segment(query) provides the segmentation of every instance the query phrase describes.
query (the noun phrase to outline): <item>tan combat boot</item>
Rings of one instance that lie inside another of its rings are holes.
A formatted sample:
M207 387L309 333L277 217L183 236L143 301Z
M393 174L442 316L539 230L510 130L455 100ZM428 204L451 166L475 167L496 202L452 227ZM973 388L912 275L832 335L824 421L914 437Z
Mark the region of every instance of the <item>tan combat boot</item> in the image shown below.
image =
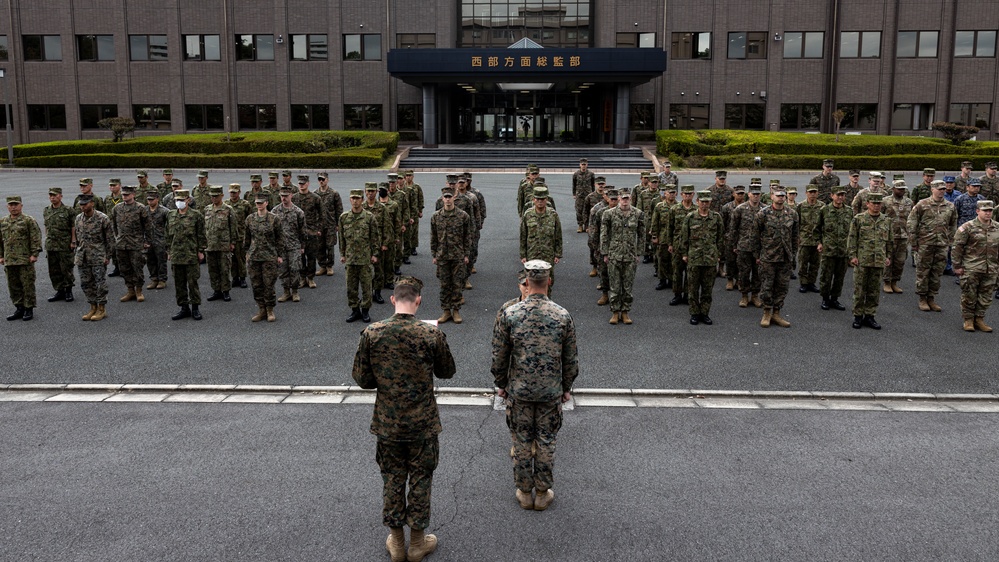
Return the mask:
M277 298L277 302L282 302L280 303L286 302L292 298L292 296L291 289L287 288L285 288L283 294L279 297Z
M266 308L267 320L269 322L274 322L276 319L273 307L268 307Z
M153 279L151 279L149 284L145 287L147 288L145 289L152 290L156 289L157 285L157 280Z
M307 280L308 287L313 289L317 288L317 285L314 279L315 278L309 277Z
M985 332L991 332L994 330L988 325L984 323L984 317L976 317L974 320L974 328L980 331Z
M333 276L335 271L334 272L334 268L331 264L328 269L326 273L327 276Z
M423 530L419 530L411 529L410 538L410 545L407 552L407 562L420 562L428 555L435 551L438 541L436 536L432 534L425 534Z
M937 304L932 296L927 296L926 301L931 311L937 312L941 312L942 308Z
M406 552L404 528L400 527L390 527L390 533L386 540L386 548L389 553L392 562L405 562L406 558Z
M535 496L533 509L537 511L543 511L549 507L554 498L554 491L550 489L543 492L537 491Z
M524 509L532 510L534 505L534 500L532 496L531 492L524 492L518 489L516 491L516 497L520 506Z
M758 293L756 293L752 295L751 302L754 307L759 308L763 308L763 306L762 302Z
M967 332L975 332L975 323L976 319L968 318L963 319L963 330Z
M166 285L165 281L161 280L157 282L155 289L160 290L160 289L164 289L166 286Z
M470 274L477 274L477 269L473 266L470 271Z
M633 323L629 316L628 312L627 311L623 311L622 313L621 311L621 318L623 323L627 325L631 325Z
M134 290L135 294L135 298L137 302L144 302L145 298L142 292L142 288L140 286L136 286Z
M734 290L735 286L735 282L732 278L727 281L726 287L726 291L730 291Z
M742 296L738 304L739 308L747 308L749 303L750 297L748 293L742 293Z
M588 276L591 277L596 277L598 273L597 268L595 267L593 267L589 273Z
M609 321L609 324L615 325L618 324L619 320L619 316L620 316L618 312L612 312L612 316Z
M465 281L464 290L469 290L473 289L472 285L471 285L470 281L467 280Z
M893 293L903 293L903 291L896 281L891 283L891 288Z
M120 298L120 302L128 302L136 299L136 290L132 287L128 287L127 293L122 297Z
M292 301L295 302L300 302L300 297L299 293L297 289L293 289L292 292Z
M603 306L608 304L609 302L609 296L607 291L603 292L601 298L597 301L597 305L599 306Z
M327 267L323 266L318 271L316 275L319 276L321 276L326 275L328 270Z
M780 315L780 309L775 308L772 313L771 322L781 327L790 327L791 323Z
M894 292L892 286L889 282L884 282L883 285L883 292L889 294L890 294Z
M102 320L107 317L106 309L104 304L97 305L97 310L91 317L90 321L98 321Z
M463 320L462 319L460 315L460 313L458 309L453 309L452 312L452 318L453 322L457 324L461 324Z
M763 309L764 310L762 318L760 324L761 327L765 328L769 328L771 323L772 315L772 309L768 307Z
M928 303L927 297L920 294L919 298L919 302L918 306L920 311L930 311L931 309Z
M82 316L82 320L86 321L90 321L93 315L97 312L98 308L96 304L91 304L90 309L87 313Z
M266 307L260 306L258 310L257 314L251 317L251 322L258 322L262 321L266 317L267 313Z
M438 319L438 324L442 324L447 322L453 318L452 314L450 309L444 309L442 315Z

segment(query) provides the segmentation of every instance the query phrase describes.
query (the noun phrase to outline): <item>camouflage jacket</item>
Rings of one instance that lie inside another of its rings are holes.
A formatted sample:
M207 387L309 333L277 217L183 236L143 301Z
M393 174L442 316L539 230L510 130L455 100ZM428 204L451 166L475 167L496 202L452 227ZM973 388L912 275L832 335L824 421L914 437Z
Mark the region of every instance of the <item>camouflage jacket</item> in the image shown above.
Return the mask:
M475 196L478 204L479 213L481 217L480 224L478 228L481 230L482 226L486 217L486 205L484 196L479 190L469 187L467 192Z
M851 207L856 215L867 211L866 204L868 194L875 192L868 188L862 188L851 202ZM875 193L880 193L885 197L889 197L892 195L885 192L884 187L880 190Z
M955 190L962 193L966 193L969 180L973 177L969 175L967 178L960 174L955 177Z
M860 187L860 185L854 186L848 183L844 188L845 192L845 197L844 201L847 206L852 206L852 203L856 197L864 188ZM830 202L826 204L831 204L831 200Z
M533 183L526 178L520 181L517 190L517 216L522 216L525 211L530 205L531 198L533 197Z
M964 223L957 229L951 254L954 269L964 268L967 273L988 273L994 277L999 271L999 224L992 220L987 227L977 218Z
M382 236L377 218L371 212L363 210L357 213L352 210L348 210L341 215L339 219L340 228L339 247L341 255L347 265L370 265L372 256L377 256L380 249L379 242Z
M105 261L110 259L114 250L114 235L110 219L103 212L95 211L92 216L88 218L83 212L77 215L75 221L75 233L77 244L74 262L78 266L98 266L105 265Z
M668 172L663 171L659 173L660 180L659 184L661 188L666 186L670 184L676 187L680 186L678 176L675 172Z
M987 174L980 176L981 186L980 194L985 198L992 200L995 204L999 205L999 175L991 179Z
M401 209L397 202L390 199L384 201L379 201L385 208L385 212L383 216L382 224L385 237L389 240L389 244L397 244L401 242L402 232L401 228L403 227Z
M825 175L821 173L810 179L809 184L815 185L819 188L818 195L819 201L826 203L831 203L831 188L840 185L840 178L834 174Z
M268 210L271 210L280 204L280 196L277 192L265 187L263 187L257 191L264 193L268 198ZM251 207L251 215L254 209L253 207L257 192L252 190L252 188L243 195L243 199L250 203Z
M681 255L687 258L686 266L716 266L721 259L724 240L723 220L720 214L709 210L707 216L701 216L699 212L689 213L684 219L680 232L678 247Z
M986 199L979 194L974 196L964 193L957 198L953 203L958 215L958 224L963 224L977 217L977 202Z
M232 208L232 214L237 231L237 235L235 239L236 243L241 243L243 236L243 229L246 217L255 212L254 205L245 200L241 199L235 200L229 199L224 202Z
M740 204L734 200L722 206L720 213L722 218L723 226L723 232L725 233L726 241L726 246L728 243L728 239L727 234L731 223L732 215L736 207Z
M196 210L188 209L183 214L178 210L169 211L166 235L166 243L168 259L176 265L198 265L198 253L207 246L205 223L204 216Z
M292 203L303 211L305 219L305 233L314 236L320 234L324 227L326 220L326 213L323 204L323 200L316 193L312 192L303 193L297 192L292 197Z
M62 203L58 209L48 205L43 211L43 220L45 227L45 250L50 251L71 251L72 231L78 210Z
M657 244L664 244L669 245L670 240L667 237L667 228L670 215L669 214L671 208L674 203L664 200L658 202L654 205L648 227L652 237L657 238Z
M533 207L524 212L520 222L520 258L526 260L541 259L553 264L555 258L562 258L563 242L561 224L557 213L551 209L546 209L545 213L539 215Z
M640 210L632 207L626 215L619 206L602 214L601 222L600 254L613 261L624 261L633 260L643 252L645 236L647 229L645 225L645 214Z
M217 207L212 204L205 208L204 214L207 244L204 250L211 251L230 252L230 246L235 244L240 234L239 223L232 208L224 203Z
M727 185L723 186L713 185L706 189L711 193L712 196L710 208L713 211L720 213L722 207L726 204L734 199L734 192L733 188Z
M450 211L443 209L435 212L431 218L431 252L434 259L441 260L462 260L468 256L472 243L472 225L470 217L464 212L456 208Z
M361 388L377 390L370 432L388 440L407 441L428 438L440 433L442 429L434 393L433 378L450 379L456 372L454 360L444 333L439 329L417 319L412 315L397 313L385 320L373 323L362 331L353 363L352 377Z
M818 200L815 204L810 204L806 201L796 206L799 220L800 245L807 246L817 246L820 241L816 229L821 211L826 205L826 204Z
M363 205L363 209L371 213L375 219L375 223L376 237L374 241L377 247L376 254L382 246L387 246L393 243L394 238L389 237L393 234L392 219L389 215L389 209L379 201L369 204L366 199ZM400 224L401 222L401 213L400 215Z
M389 192L389 198L398 203L400 207L400 215L404 225L408 225L408 222L412 214L410 207L409 196L407 192L403 190L396 189L396 192Z
M907 228L914 247L923 246L949 246L952 240L957 227L957 213L953 204L944 200L937 202L930 198L925 198L914 205L908 217Z
M247 251L247 260L257 262L271 262L284 255L284 231L278 218L269 212L262 216L255 212L245 219L244 223L245 227L243 240L243 244Z
M156 189L160 197L162 203L163 198L172 191L172 182L164 182L157 183Z
M588 169L586 171L578 170L573 173L572 178L572 195L575 197L584 197L595 190L595 174Z
M457 207L457 200L463 198L467 199L469 203L467 212L469 215L474 227L479 231L482 227L483 221L481 211L479 207L477 196L467 191L465 192L457 192L455 198Z
M150 209L149 213L150 227L150 244L155 247L161 247L165 245L165 238L167 222L169 211L159 204L155 210Z
M115 235L115 249L138 251L143 250L145 245L150 243L151 235L151 224L148 207L137 203L129 204L120 203L112 208L109 216Z
M162 198L161 199L161 206L163 206L169 210L177 210L177 209L174 193L172 191ZM193 198L188 204L188 208L194 210L201 208Z
M762 209L762 205L753 206L747 201L734 208L726 235L728 239L729 247L739 251L750 252L754 250L752 243L755 226L755 218L758 212Z
M908 197L904 195L900 198L895 198L893 194L892 196L883 198L883 211L892 221L892 233L894 238L898 240L908 240L907 220L913 206L913 202Z
M586 217L586 222L584 226L585 228L589 228L589 221L590 213L594 206L603 201L603 195L595 190L595 191L587 195L584 202L584 217Z
M105 213L105 207L104 200L100 197L94 195L93 199L94 205L95 210ZM77 196L74 200L73 207L78 213L81 212L81 207L79 201L82 194Z
M512 399L533 402L552 402L558 400L563 393L570 391L579 371L577 352L576 334L572 318L568 311L541 294L531 294L525 299L504 309L499 313L494 326L492 342L493 358L491 369L495 386L506 391Z
M854 214L851 208L845 204L837 209L832 203L824 207L820 213L818 223L815 230L819 242L822 246L822 256L840 258L847 257L849 230Z
M206 186L196 185L191 189L190 194L196 207L203 210L212 204L210 195L209 194L209 189L211 185L206 183Z
M885 267L887 259L892 255L894 239L891 233L891 219L884 214L880 214L875 217L866 212L854 216L851 223L848 241L848 258L858 260L858 266L869 267Z
M317 190L316 193L324 202L324 209L326 214L324 228L329 229L336 227L340 216L344 212L342 199L339 193L332 189L328 189L327 191Z
M656 204L660 202L662 198L657 189L653 190L646 189L640 193L638 199L632 206L642 211L646 217L650 217Z
M798 252L799 236L799 226L797 213L793 209L784 208L778 211L771 206L762 209L756 214L755 225L752 242L753 252L758 260L768 262L793 262L796 258Z
M683 220L687 214L696 210L696 204L692 204L690 208L684 207L682 201L676 203L669 208L666 221L666 230L665 241L660 237L660 243L664 242L669 246L673 246L675 252L679 238L679 233Z
M155 186L151 184L147 183L146 186L138 185L135 186L136 202L143 205L147 205L147 201L146 197L148 193L152 192L159 193Z
M123 199L120 192L118 196L112 195L105 196L103 200L104 206L104 212L110 217L114 207L122 203Z
M421 186L417 182L409 185L413 192L415 196L416 208L418 212L422 212L425 207L425 202L424 193Z
M305 213L293 203L290 207L286 207L279 205L269 212L273 213L280 221L283 229L285 252L297 251L303 247L306 233L306 229Z
M909 193L909 197L914 204L924 199L929 198L932 194L932 190L930 185L926 183L920 183L920 184L912 188Z
M595 251L599 250L600 243L601 223L601 217L603 212L609 208L605 201L600 201L591 208L588 218L588 247Z
M42 250L42 243L41 230L35 219L23 213L16 218L9 216L0 218L0 256L4 257L4 266L18 266L31 264L30 257L37 258Z

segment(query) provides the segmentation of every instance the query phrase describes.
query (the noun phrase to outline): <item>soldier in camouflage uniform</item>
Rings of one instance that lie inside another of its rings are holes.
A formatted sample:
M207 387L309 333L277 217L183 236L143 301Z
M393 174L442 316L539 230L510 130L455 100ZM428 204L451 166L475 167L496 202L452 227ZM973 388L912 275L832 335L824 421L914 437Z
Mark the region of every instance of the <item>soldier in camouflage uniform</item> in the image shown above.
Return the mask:
M232 209L233 220L236 226L237 234L233 241L234 248L231 255L230 269L232 276L232 287L247 288L246 275L246 249L243 243L243 230L247 216L254 212L253 205L241 197L241 186L237 183L231 183L228 188L230 197L226 202Z
M760 325L766 329L772 323L782 327L789 327L791 323L780 315L787 292L791 271L791 265L797 254L800 237L798 217L794 211L787 208L783 203L787 192L782 188L777 188L773 193L774 199L770 206L762 209L757 213L753 233L752 246L760 272L761 284L761 298L764 312Z
M222 300L226 302L231 301L230 293L232 276L231 271L232 254L235 249L235 242L240 236L240 224L231 207L222 201L223 195L221 186L211 186L209 190L210 200L204 211L207 244L205 248L206 260L212 294L205 300L210 301Z
M971 178L966 185L966 192L962 194L953 202L958 215L958 224L963 224L977 217L977 202L986 199L979 194L981 185L979 178Z
M109 185L110 194L103 199L104 204L103 211L114 221L112 216L114 207L123 201L121 193L121 182L119 178L110 178ZM120 263L117 251L111 255L112 267L112 271L107 275L110 277L118 277L121 275L120 268Z
M412 194L415 205L411 205L415 211L415 215L409 229L407 229L407 238L408 254L413 256L417 255L417 248L419 245L419 222L422 218L425 205L424 193L422 187L414 181L414 170L405 170L404 177L405 184ZM485 210L484 199L479 191L474 190L482 203L483 219L485 218Z
M247 249L247 270L250 277L254 299L258 307L258 313L251 317L251 321L258 322L266 318L269 323L275 321L274 307L276 306L275 283L278 276L278 268L283 260L284 246L284 231L278 218L267 211L269 197L266 193L258 192L255 198L256 211L244 220L245 230L242 243Z
M811 179L808 183L818 187L818 200L826 204L831 203L831 188L841 185L840 179L837 175L833 174L834 161L831 159L824 159L822 165L822 172Z
M322 199L315 193L309 191L310 181L308 175L298 175L298 192L292 196L292 203L303 211L305 219L300 287L317 288L314 278L317 270L317 263L321 247L320 238L326 214Z
M711 186L707 188L712 197L711 204L711 210L720 214L721 208L726 204L734 199L733 190L727 183L727 171L721 170L716 171L715 183Z
M542 260L531 260L525 264L528 274L529 294L524 300L501 311L495 323L492 342L493 358L491 369L498 396L508 400L510 430L515 436L513 465L517 500L523 509L545 510L554 499L553 470L557 433L562 424L561 404L570 399L570 391L579 371L575 328L571 315L563 308L547 298L548 274L552 265Z
M643 249L644 237L647 231L645 215L642 211L631 206L631 192L625 188L621 192L618 206L605 212L601 217L601 229L600 250L604 261L608 266L610 305L612 313L609 323L617 325L619 321L630 325L632 321L629 314L633 301L633 287L638 258Z
M422 281L408 276L397 280L392 298L396 313L389 318L366 327L361 334L353 364L352 377L360 388L377 390L370 432L377 436L377 458L383 481L383 524L391 529L385 545L393 561L421 561L437 547L437 536L424 533L430 522L432 478L439 458L438 436L442 429L434 393L434 378L449 379L456 373L456 367L444 332L415 318L421 302ZM407 551L404 528L410 526L410 543Z
M207 208L211 203L210 187L212 187L208 182L208 172L205 170L198 170L197 177L198 184L194 186L191 192L191 196L197 209L202 210Z
M527 168L526 177L519 183L517 194L517 216L521 217L530 206L533 195L533 188L540 173L540 168L530 163Z
M863 189L859 183L860 174L859 170L850 170L848 184L844 185L845 193L845 199L847 206L851 203L858 193Z
M374 269L375 274L373 280L373 301L381 305L385 302L381 294L381 290L386 280L394 279L394 260L398 252L397 249L401 243L403 222L402 217L402 210L398 202L390 198L388 182L380 182L377 187L378 203L382 205L384 210L367 206L365 208L375 213L379 218L384 238L381 252L379 256L379 262Z
M596 176L594 180L594 191L587 195L584 201L584 227L587 233L589 232L590 221L589 223L590 213L594 206L605 200L603 192L606 181L605 177L601 176Z
M866 199L869 194L874 193L885 195L884 177L881 172L873 171L869 173L869 186L860 190L856 196L849 202L855 215L866 211Z
M720 214L711 210L711 191L704 190L698 193L697 211L689 213L685 218L680 229L678 248L688 271L688 285L687 292L689 296L690 324L695 325L702 323L708 325L714 324L709 315L712 299L712 292L717 268L721 258L724 245L724 229L723 220Z
M554 265L560 262L563 252L563 242L561 226L559 217L554 209L548 209L549 193L548 188L542 184L538 184L533 188L534 206L526 210L520 219L520 256L522 264L532 260L543 260ZM554 282L554 270L548 273L550 283L548 288L549 296Z
M851 207L846 205L847 191L844 186L832 187L832 202L821 210L815 232L819 242L817 250L821 256L820 269L820 292L822 299L821 309L826 310L845 310L845 306L837 300L841 294L848 263L847 249L849 230L854 214Z
M641 197L638 205L631 205L641 211L646 219L646 227L649 227L649 221L656 204L660 202L662 198L660 191L659 180L657 175L651 174L648 179L649 184L647 189L641 192ZM642 235L643 253L642 263L653 263L654 259L655 247L652 241L652 234L650 230L646 230Z
M608 305L609 301L609 281L607 264L603 260L600 251L601 221L603 213L610 208L616 207L619 201L619 191L613 186L605 186L604 191L605 200L592 207L589 219L588 246L597 265L598 274L600 279L597 288L602 291L602 295L597 302L598 306Z
M980 176L979 180L981 184L980 194L986 199L992 200L994 204L999 203L999 173L997 173L999 166L996 162L992 161L985 164L985 174Z
M723 223L723 231L725 234L725 241L722 248L721 261L724 267L725 275L727 279L726 290L730 291L735 289L738 276L738 256L733 247L729 244L729 239L727 235L735 208L745 202L745 196L746 190L744 186L738 185L733 190L734 199L722 207L720 213Z
M736 255L737 267L737 285L742 294L738 305L743 308L747 308L750 302L757 308L762 308L762 302L759 297L760 283L758 266L756 262L752 243L756 216L761 208L761 195L762 187L759 179L755 178L750 184L748 200L737 207L733 211L727 232L728 244Z
M81 200L84 196L93 196L94 204L96 210L102 213L105 213L105 207L103 199L93 193L93 180L90 178L81 178L79 181L80 193L74 200L73 207L80 213L82 203Z
M662 193L661 200L654 205L651 216L648 220L655 253L656 276L659 280L654 290L662 290L672 287L672 258L669 252L669 246L666 236L670 210L676 203L677 186L672 184L661 185Z
M925 168L923 171L923 181L912 189L909 197L912 201L915 204L922 200L931 196L933 192L933 184L936 172L934 168ZM941 186L943 185L941 181Z
M328 173L322 172L317 175L320 186L316 193L323 201L326 217L320 239L321 243L318 261L320 268L318 275L325 275L330 276L334 275L335 249L337 245L338 223L339 217L343 212L343 205L341 195L329 184Z
M268 209L271 210L280 204L280 196L277 190L271 190L269 185L267 189L262 187L262 175L258 174L251 174L250 179L251 187L249 191L245 194L244 199L249 203L254 203L257 194L263 193L267 196L268 202ZM276 182L277 174L272 172L273 176L272 183Z
M815 285L818 278L820 262L820 255L817 249L819 239L816 232L816 228L821 210L826 204L818 200L818 185L809 185L806 189L806 200L794 208L798 214L800 237L798 262L800 279L800 285L799 292L804 293L808 292L819 293L819 288Z
M157 184L156 189L162 202L166 195L172 192L173 171L170 167L166 169L163 169L162 174L164 181Z
M965 160L961 164L961 172L955 179L955 189L961 193L966 193L968 184L973 177L971 173L973 169L973 162Z
M437 267L437 276L440 281L440 302L443 313L438 320L439 324L452 320L459 325L463 320L460 314L462 299L462 291L469 261L468 253L472 243L472 231L475 227L467 213L455 207L454 199L455 191L450 187L446 187L441 190L444 205L442 209L435 212L431 218L431 251L434 263Z
M292 172L286 169L281 171L281 183L274 192L280 193L280 188L290 188L294 193L295 187L292 182Z
M952 255L955 273L960 276L961 286L961 308L965 331L975 331L992 332L992 328L984 322L984 316L992 302L999 272L999 226L991 220L995 207L991 200L984 200L977 204L977 218L962 224L958 229L954 241Z
M188 190L179 190L174 192L176 209L169 212L167 224L166 237L167 259L172 262L175 282L176 300L180 309L171 319L176 320L190 317L196 320L203 319L200 312L201 296L198 281L200 277L199 262L204 259L203 250L207 245L204 215L189 206L191 199Z
M472 273L472 269L478 257L478 248L479 236L483 223L483 218L477 197L468 191L468 184L467 179L463 176L458 176L456 186L455 200L463 198L469 200L469 204L470 212L468 212L473 228L471 241L471 245L469 249L469 263L467 267L468 271L465 277L465 284L464 289L469 291L472 287L469 278Z
M661 187L671 184L675 186L680 185L678 177L676 173L672 172L671 167L671 162L668 160L664 160L661 165L663 169L659 174L659 183Z
M100 321L107 317L106 307L108 291L106 268L114 251L114 235L110 219L103 213L95 209L98 198L90 193L77 198L82 212L76 216L73 233L76 250L74 260L79 272L81 287L90 305L89 311L81 317L85 321Z
M22 213L22 202L20 196L7 196L8 217L0 218L0 265L4 266L10 297L17 310L12 315L7 317L8 321L19 320L30 321L33 317L33 310L36 304L35 273L34 266L42 249L41 231L35 219Z
M479 244L481 236L481 232L487 215L484 195L478 190L472 187L471 172L464 172L464 176L467 181L467 194L476 198L480 219L476 228L473 233L472 247L469 256L469 274L477 274L476 265L479 253Z
M75 281L73 270L73 229L77 210L62 203L62 189L58 187L53 187L48 190L50 205L43 210L43 220L45 227L45 248L49 272L50 281L57 292L47 300L51 302L62 300L73 302L73 288Z
M292 194L294 190L288 186L282 185L280 189L281 203L271 211L281 222L283 229L284 248L283 261L279 269L279 277L282 281L284 292L276 301L283 303L288 301L300 302L299 290L301 278L301 266L302 256L304 252L303 241L305 233L305 216L303 211L292 203Z
M879 331L880 326L874 318L880 299L879 282L883 276L883 268L890 265L894 239L892 233L891 219L880 212L882 195L878 194L870 194L866 199L867 212L855 215L851 223L848 241L848 253L850 257L850 263L854 268L853 328L858 329L865 325Z
M152 190L147 193L146 200L149 211L150 231L149 246L146 251L146 262L150 277L150 283L145 287L149 289L164 289L167 279L167 267L165 237L167 222L168 210L159 203L158 190Z
M138 184L136 187L136 201L143 205L145 204L147 194L151 191L156 191L156 187L148 182L148 174L146 170L137 170L136 175Z
M178 178L174 178L171 185L172 191L163 198L161 199L161 203L168 211L178 209L177 203L178 199L177 192L183 189L183 181ZM189 196L186 204L186 208L194 210L198 210L199 208L193 200Z
M670 208L666 218L666 229L665 242L671 257L672 281L673 298L669 302L670 307L690 302L685 291L687 287L687 275L686 264L683 260L678 246L680 229L685 216L696 209L693 200L695 189L694 185L685 185L681 188L681 200Z
M125 282L127 293L120 298L120 302L138 301L142 303L145 299L142 290L144 280L145 254L150 245L152 227L147 206L138 203L135 199L135 187L126 185L122 191L123 201L112 207L109 215L115 235L115 246L121 275Z
M343 213L339 219L340 230L339 247L341 256L340 260L346 267L346 278L348 302L352 312L345 321L352 322L361 319L366 322L370 322L368 311L371 305L372 267L378 264L379 243L383 238L379 222L375 215L363 209L363 189L354 189L350 191L350 210ZM358 297L358 287L360 287L361 297Z
M907 229L914 254L917 254L916 292L919 296L919 309L923 311L940 311L943 309L933 300L940 287L940 277L945 267L948 249L957 227L957 213L953 204L943 198L944 186L933 186L931 196L923 199L914 205L907 221Z
M399 189L399 184L402 182L397 173L390 173L388 176L388 185L389 197L399 205L401 220L401 225L396 237L400 241L406 235L407 227L412 216L412 212L408 193ZM393 262L394 268L394 273L397 275L401 274L401 264L411 264L408 255L403 255L401 244L393 244L392 249L394 252Z
M573 173L572 180L572 194L575 206L577 223L577 233L583 233L587 217L585 205L586 197L595 190L595 176L593 172L588 169L588 159L582 158L579 162L579 169Z
M890 265L885 267L885 276L883 282L883 292L888 293L902 293L903 291L899 285L900 280L903 273L908 251L908 241L907 220L914 203L907 197L905 183L902 179L893 182L892 196L883 198L882 208L892 223L893 249Z

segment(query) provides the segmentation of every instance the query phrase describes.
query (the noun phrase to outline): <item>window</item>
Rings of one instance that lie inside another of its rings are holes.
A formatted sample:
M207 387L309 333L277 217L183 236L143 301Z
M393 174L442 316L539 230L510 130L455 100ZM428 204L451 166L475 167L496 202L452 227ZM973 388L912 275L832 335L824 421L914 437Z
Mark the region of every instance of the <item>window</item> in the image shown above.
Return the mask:
M77 35L77 49L79 61L113 61L115 58L114 45L114 35Z
M422 131L423 127L422 117L422 104L399 104L397 107L397 122L399 131Z
M880 57L881 32L877 31L852 31L852 32L841 32L840 53L840 58L876 58Z
M221 61L220 35L184 35L184 41L185 49L184 56L184 60L189 61Z
M98 122L103 119L117 117L118 115L118 106L110 104L104 105L88 105L80 104L80 111L81 127L84 129L100 129Z
M274 44L274 39L273 35L266 35L262 34L258 35L245 34L236 36L236 60L245 61L271 61L275 59Z
M170 105L143 105L137 104L133 106L133 118L135 122L136 129L171 129Z
M843 111L845 115L840 124L840 129L869 130L873 130L876 128L877 116L877 104L838 104L837 109Z
M238 108L239 130L266 129L276 129L276 105L270 104L262 104L258 105L246 104L239 104Z
M939 33L936 31L898 31L897 52L897 56L901 58L924 57L932 58L937 56L938 38Z
M381 38L380 34L349 34L344 36L344 60L381 60Z
M344 130L382 130L382 105L344 105Z
M328 60L328 39L326 34L300 34L291 36L291 60L298 60L302 61L311 60Z
M655 48L656 44L656 33L636 33L628 32L626 33L617 33L616 40L616 47L621 48Z
M765 59L768 36L768 32L730 32L728 35L728 59Z
M12 120L14 116L13 108L12 105L8 104L5 109L0 109L0 129L5 129L7 125L7 114L11 115ZM12 125L13 127L13 120Z
M780 125L781 129L790 129L817 130L820 126L820 104L781 104Z
M699 130L708 128L709 116L709 104L670 104L669 125L670 129L680 129Z
M786 32L783 39L784 45L784 58L823 58L824 32Z
M949 121L957 124L974 126L983 130L990 130L991 103L963 103L961 104L950 104L950 110Z
M66 129L66 113L64 105L39 105L27 104L28 122L28 127L32 130L41 130Z
M187 130L221 130L225 128L225 118L222 104L209 104L207 105L185 105L185 124Z
M291 105L291 123L292 129L307 130L328 130L330 127L329 110L329 105L325 104L303 105Z
M168 60L167 40L166 35L129 35L130 49L130 60L135 61L164 61Z
M590 47L591 27L590 17L592 0L473 0L461 0L461 5L459 47L504 48L524 38L529 38L547 47L582 48Z
M711 32L700 32L698 33L672 33L671 47L672 59L711 59Z
M26 35L22 37L23 43L23 54L26 61L62 61L61 37L58 35Z
M651 131L655 129L655 104L631 104L629 114L629 128L634 131Z
M993 30L987 31L957 31L955 42L955 57L995 57L997 32Z
M892 117L892 130L929 130L934 117L934 104L895 104Z
M8 39L6 35L0 35L0 61L7 61L9 56Z
M436 34L432 33L423 33L421 34L397 34L397 48L401 49L424 48L436 48Z
M765 104L726 104L725 109L725 128L732 129L744 129L763 130L765 126Z

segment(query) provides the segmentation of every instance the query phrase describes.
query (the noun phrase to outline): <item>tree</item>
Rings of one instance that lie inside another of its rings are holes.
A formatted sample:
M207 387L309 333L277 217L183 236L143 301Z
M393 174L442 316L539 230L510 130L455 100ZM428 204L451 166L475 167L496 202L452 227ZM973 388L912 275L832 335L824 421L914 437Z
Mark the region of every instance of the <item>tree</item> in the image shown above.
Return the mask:
M846 115L846 113L842 109L838 109L832 113L831 116L835 124L836 138L837 143L839 139L840 127L842 122Z
M954 145L958 145L970 139L979 132L979 128L972 126L963 125L955 123L942 122L934 122L931 126L933 130L940 131L946 139L950 140Z
M135 120L129 117L114 117L102 119L98 122L98 127L112 131L113 142L117 142L123 139L125 135L135 130Z

